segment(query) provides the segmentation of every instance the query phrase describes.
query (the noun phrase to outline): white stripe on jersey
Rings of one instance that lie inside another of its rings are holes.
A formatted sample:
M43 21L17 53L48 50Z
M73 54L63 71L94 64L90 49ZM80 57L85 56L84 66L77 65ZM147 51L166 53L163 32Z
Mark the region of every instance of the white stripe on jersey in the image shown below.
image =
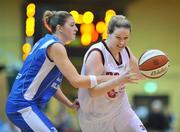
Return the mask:
M18 111L19 112L21 113L22 117L31 129L36 132L40 132L42 131L47 132L51 132L51 131L38 116L34 112L30 106L28 107L27 107Z
M52 40L49 40L39 48L41 49L46 48L48 45L56 41L54 39L50 39Z
M48 58L46 56L46 58L38 73L32 82L27 90L24 95L24 98L27 100L32 100L34 96L35 96L37 92L39 87L48 74L52 69L55 65L54 63L50 62Z
M39 48L41 49L46 48L48 45L56 41L52 39L51 39L49 40ZM37 42L36 42L34 46L33 47L33 48L29 54L30 56L39 45L39 41Z
M21 132L21 129L15 125L14 124L14 128L15 132Z

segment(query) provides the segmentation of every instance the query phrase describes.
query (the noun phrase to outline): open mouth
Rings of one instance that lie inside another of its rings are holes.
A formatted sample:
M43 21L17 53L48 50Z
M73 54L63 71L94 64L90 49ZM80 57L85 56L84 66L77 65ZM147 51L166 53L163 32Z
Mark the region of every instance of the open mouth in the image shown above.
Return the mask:
M125 47L123 46L116 46L120 49L123 49Z

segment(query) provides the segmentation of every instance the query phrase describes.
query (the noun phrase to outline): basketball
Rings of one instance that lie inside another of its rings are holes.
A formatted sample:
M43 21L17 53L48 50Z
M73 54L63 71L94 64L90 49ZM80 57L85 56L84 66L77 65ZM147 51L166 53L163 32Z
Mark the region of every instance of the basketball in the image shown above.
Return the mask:
M139 67L140 70L143 75L148 78L154 79L159 78L165 74L168 70L169 64L169 60L165 53L160 50L154 49L150 49L152 50L149 50L143 53L139 59L138 63Z

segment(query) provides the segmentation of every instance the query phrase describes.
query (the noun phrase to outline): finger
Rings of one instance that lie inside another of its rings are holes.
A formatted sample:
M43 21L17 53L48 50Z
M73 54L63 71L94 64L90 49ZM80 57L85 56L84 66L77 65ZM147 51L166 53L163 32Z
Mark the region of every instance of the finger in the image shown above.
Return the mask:
M81 106L76 106L75 110L76 109L77 111L80 107Z
M138 82L134 80L130 80L130 81L127 82L129 83L138 84Z
M137 78L132 77L134 78L128 78L128 81L139 81L139 79Z
M127 75L132 76L137 76L137 73L130 73Z
M75 102L76 105L80 105L79 102Z
M126 75L127 77L132 78L137 78L137 73L130 73Z
M79 102L77 98L76 98L74 102L76 105L79 105Z

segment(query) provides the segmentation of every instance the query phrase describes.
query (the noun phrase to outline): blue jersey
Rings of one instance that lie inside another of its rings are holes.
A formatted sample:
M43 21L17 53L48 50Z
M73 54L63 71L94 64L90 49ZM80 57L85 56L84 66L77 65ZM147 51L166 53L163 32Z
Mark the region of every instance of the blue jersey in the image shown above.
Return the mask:
M18 111L18 110L32 105L36 105L41 108L42 107L46 104L55 93L57 89L60 85L62 81L63 77L62 73L60 72L54 62L48 57L47 50L48 46L49 46L55 43L62 43L58 38L52 35L48 34L46 36L41 39L36 43L26 59L22 68L18 74L14 83L11 91L7 101L6 111L8 112Z

